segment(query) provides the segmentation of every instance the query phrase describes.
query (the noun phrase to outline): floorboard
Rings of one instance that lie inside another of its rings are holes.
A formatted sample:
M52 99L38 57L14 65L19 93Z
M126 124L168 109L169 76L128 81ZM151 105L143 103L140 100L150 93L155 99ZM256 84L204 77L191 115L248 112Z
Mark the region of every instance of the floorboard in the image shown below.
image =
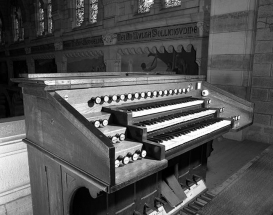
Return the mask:
M273 166L273 145L264 150L256 161L248 168L235 180L229 185L221 192L217 195L203 208L197 213L204 215L217 215L221 214L230 215L272 215L273 209L273 176L272 172Z
M245 165L257 156L259 156L264 150L270 146L269 144L256 142L248 140L240 141L242 142L222 138L214 141L213 146L214 150L208 160L208 165L207 178L206 183L209 190L215 189L223 183L230 177L238 171Z

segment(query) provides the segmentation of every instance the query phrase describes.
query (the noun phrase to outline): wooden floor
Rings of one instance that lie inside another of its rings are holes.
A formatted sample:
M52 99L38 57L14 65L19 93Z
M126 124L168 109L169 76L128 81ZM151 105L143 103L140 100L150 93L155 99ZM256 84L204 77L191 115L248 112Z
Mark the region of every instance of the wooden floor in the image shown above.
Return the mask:
M264 143L255 142L247 140L240 142L232 140L224 139L223 138L214 141L213 146L214 150L208 160L208 164L207 179L206 183L209 190L215 191L215 194L224 188L229 183L236 174L240 174L247 165L261 154L269 145Z

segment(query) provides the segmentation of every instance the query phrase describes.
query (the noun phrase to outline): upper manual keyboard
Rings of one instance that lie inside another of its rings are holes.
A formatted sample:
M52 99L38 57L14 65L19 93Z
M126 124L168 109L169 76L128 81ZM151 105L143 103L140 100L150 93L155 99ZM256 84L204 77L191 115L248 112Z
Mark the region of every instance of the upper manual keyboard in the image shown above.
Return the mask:
M204 102L204 100L187 97L189 98L181 99L180 99L176 101L162 102L162 105L161 103L153 104L142 106L125 109L122 110L125 110L131 113L133 118L157 113L169 111L177 109L182 108L203 104Z

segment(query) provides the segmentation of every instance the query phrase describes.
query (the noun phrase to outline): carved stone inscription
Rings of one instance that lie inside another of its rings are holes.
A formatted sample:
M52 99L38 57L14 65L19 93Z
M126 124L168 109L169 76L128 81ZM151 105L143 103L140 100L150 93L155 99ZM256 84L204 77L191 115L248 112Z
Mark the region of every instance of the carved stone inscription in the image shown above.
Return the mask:
M118 39L118 43L122 43L139 41L152 40L157 40L175 38L186 38L197 37L199 36L198 31L197 23L192 23L190 24L178 25L162 27L145 29L141 30L133 31L129 32L119 33L117 39Z
M49 43L51 44L46 44L42 45L34 46L31 47L31 53L35 53L44 52L54 51L55 50L54 43Z
M241 11L243 12L237 12L221 15L217 15L212 17L211 20L212 25L211 29L212 33L236 31L241 31L247 29L248 25L248 19L250 19L249 17L254 15L249 12L245 11Z
M98 36L96 37L90 37L78 39L65 41L63 43L63 49L69 49L83 47L91 47L102 46L104 45L103 41L102 36Z
M10 50L10 56L15 56L24 55L25 53L25 49L23 48L18 49Z

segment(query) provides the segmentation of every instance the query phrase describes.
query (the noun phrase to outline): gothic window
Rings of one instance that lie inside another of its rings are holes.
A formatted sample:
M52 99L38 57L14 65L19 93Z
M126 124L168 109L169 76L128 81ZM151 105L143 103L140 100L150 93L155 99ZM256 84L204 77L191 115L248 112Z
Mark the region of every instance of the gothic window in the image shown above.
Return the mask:
M165 6L166 8L171 7L173 7L181 5L181 0L165 0Z
M138 13L142 13L149 12L150 10L151 5L154 3L154 0L138 0Z
M52 33L52 27L53 29L52 20L52 5L51 0L48 0L47 7L47 12L48 26L48 33Z
M41 36L54 33L53 32L53 28L52 13L52 0L48 0L45 2L42 0L38 0L38 14L37 18L38 22L38 30L37 32L38 36Z
M97 22L98 8L98 0L89 0L89 22L91 23L95 23Z
M39 25L38 28L38 35L40 35L40 36L44 34L45 30L45 16L43 6L41 2L42 1L39 1L38 6L38 22L39 20L38 25Z
M84 0L76 0L76 26L81 26L82 23L84 19Z
M13 20L13 31L14 41L20 41L24 39L24 28L22 26L22 17L20 8L18 8L14 7L13 10L12 18Z

